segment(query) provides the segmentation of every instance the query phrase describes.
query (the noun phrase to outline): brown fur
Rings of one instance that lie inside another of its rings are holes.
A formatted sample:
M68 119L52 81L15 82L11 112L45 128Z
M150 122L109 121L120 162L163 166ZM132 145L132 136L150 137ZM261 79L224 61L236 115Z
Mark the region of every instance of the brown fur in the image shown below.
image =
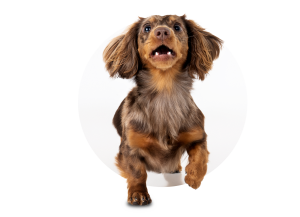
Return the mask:
M180 159L185 150L189 156L189 164L185 169L187 173L185 180L192 188L198 188L206 173L209 152L206 143L206 134L204 128L204 116L193 100L190 93L192 87L193 79L197 77L202 80L212 67L213 60L218 57L222 43L220 39L208 32L191 20L187 20L185 16L166 15L168 16L152 16L148 18L141 18L131 26L126 33L113 39L105 49L103 55L106 67L111 77L134 78L136 85L122 102L117 110L113 119L113 123L121 137L121 143L116 160L116 164L123 177L127 179L128 187L128 203L133 204L144 205L151 202L146 185L147 171L168 173L181 172ZM155 50L162 45L173 51L161 59L161 55L155 56Z

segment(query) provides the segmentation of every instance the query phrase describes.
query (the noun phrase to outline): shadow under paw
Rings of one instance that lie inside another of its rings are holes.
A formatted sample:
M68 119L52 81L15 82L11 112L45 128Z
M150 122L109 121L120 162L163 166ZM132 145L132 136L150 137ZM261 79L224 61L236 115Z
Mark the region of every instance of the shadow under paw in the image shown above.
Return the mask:
M171 172L171 174L180 173L180 172L181 171L177 170L173 172Z

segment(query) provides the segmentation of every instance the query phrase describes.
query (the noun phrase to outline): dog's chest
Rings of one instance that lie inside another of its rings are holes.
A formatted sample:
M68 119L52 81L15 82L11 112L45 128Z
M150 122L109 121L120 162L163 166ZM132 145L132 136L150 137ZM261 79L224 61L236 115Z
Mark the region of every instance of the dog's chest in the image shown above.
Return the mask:
M190 92L192 85L192 79L189 77L187 72L182 72L176 75L172 80L170 85L165 81L158 90L156 83L149 82L153 80L152 74L148 71L141 71L136 79L137 83L136 95L137 99L135 108L138 114L135 118L143 127L145 133L153 135L157 138L160 143L169 144L168 140L176 140L181 128L189 122L193 108L193 101Z
M177 136L181 127L186 122L189 115L190 109L190 98L188 94L181 92L180 92L170 94L166 93L159 93L154 97L146 108L147 119L147 123L152 131L162 139L164 136L166 141L170 139L175 139Z

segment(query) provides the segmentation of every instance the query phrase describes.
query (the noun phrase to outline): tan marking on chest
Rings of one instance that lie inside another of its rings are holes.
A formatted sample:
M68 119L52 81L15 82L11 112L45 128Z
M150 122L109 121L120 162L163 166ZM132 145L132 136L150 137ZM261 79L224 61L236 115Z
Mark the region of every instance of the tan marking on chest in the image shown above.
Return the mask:
M194 141L203 139L204 134L204 130L200 127L196 127L198 128L193 128L193 129L187 132L180 133L177 140L178 142L183 144L184 145L188 145Z
M140 148L144 149L148 147L157 143L157 140L151 137L141 133L136 132L133 130L129 128L127 132L127 135L129 146L133 148Z

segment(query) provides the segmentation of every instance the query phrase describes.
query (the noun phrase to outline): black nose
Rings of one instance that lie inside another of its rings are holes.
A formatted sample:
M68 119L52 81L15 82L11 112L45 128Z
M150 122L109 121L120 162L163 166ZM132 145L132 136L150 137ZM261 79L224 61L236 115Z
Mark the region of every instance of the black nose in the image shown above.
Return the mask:
M169 37L170 35L170 30L168 28L164 27L159 27L155 29L154 33L155 35L158 39L163 40Z

